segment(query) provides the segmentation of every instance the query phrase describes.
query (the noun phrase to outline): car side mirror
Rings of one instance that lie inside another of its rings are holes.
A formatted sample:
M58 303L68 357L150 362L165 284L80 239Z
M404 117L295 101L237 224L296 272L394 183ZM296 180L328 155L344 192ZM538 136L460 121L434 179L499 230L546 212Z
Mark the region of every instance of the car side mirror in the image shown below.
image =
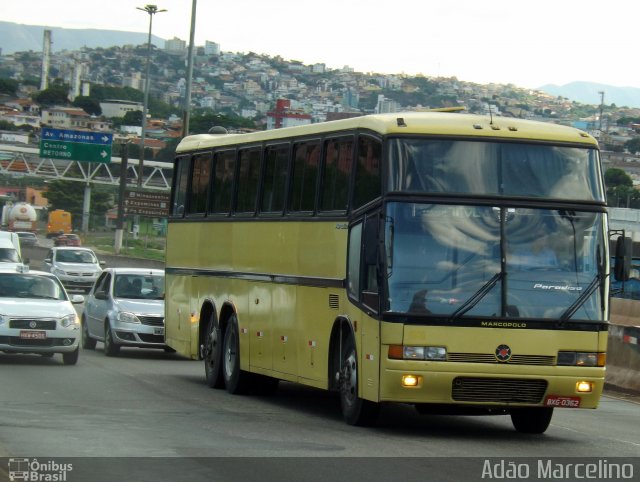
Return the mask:
M104 261L99 261L99 265L102 267L106 266L106 262Z
M72 304L80 304L84 303L85 299L86 298L82 295L74 294L73 296L72 294L71 300Z
M45 263L51 264L52 263L52 259L50 258L46 258L43 260L44 262Z
M107 299L107 293L104 291L98 291L94 293L94 296L96 299L105 300Z

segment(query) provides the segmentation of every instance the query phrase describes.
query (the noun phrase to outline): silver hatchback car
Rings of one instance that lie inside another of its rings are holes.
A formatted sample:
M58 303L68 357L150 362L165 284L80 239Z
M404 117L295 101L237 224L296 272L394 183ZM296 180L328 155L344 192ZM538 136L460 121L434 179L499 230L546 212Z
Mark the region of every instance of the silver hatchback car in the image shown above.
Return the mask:
M172 352L164 343L164 271L155 269L131 268L108 268L103 271L86 299L85 306L81 321L82 329L82 346L86 349L94 349L98 340L104 343L104 351L107 356L116 356L122 346L134 347L161 348Z

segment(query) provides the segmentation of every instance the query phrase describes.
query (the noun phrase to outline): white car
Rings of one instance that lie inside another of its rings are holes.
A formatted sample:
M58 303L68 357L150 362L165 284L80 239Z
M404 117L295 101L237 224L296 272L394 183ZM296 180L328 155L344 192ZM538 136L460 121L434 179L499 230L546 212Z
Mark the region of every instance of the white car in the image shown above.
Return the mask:
M82 318L82 347L86 349L94 349L98 340L104 342L104 353L108 356L116 356L121 347L163 348L167 351L173 351L164 343L164 271L156 269L134 268L107 268L102 273L86 300Z
M102 267L106 263L100 262L94 252L90 248L74 247L52 247L44 260L44 270L55 274L60 280L67 290L80 290L89 292L102 271Z
M49 357L61 352L65 365L75 365L78 359L80 338L80 321L73 304L84 303L83 295L75 295L70 299L60 281L52 274L40 271L29 271L27 267L21 267L16 270L0 269L0 351L11 353L34 353Z

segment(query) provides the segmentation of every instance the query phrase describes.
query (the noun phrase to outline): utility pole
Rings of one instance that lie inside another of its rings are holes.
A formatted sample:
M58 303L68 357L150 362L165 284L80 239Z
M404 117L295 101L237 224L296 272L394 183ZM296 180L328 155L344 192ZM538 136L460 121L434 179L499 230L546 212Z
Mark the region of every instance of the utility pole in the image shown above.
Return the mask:
M120 181L119 187L118 206L116 226L115 237L115 244L114 249L116 254L120 254L122 248L124 224L124 202L127 179L129 148L129 140L122 144Z
M602 125L603 115L604 97L605 93L604 91L600 91L598 92L601 98L599 109L599 130L601 134L602 132L603 123Z
M191 100L191 93L193 69L194 43L197 0L192 0L192 13L191 17L190 40L188 51L187 77L182 122L183 126L182 133L182 137L189 135L189 127Z
M157 13L166 12L166 9L158 9L157 5L149 4L144 7L135 7L139 10L144 11L149 14L149 25L147 49L146 70L145 86L141 127L141 135L137 185L140 189L142 186L144 163L146 128L150 82L150 68L152 27L153 15ZM137 234L139 227L139 218L137 215L134 230L134 235L137 239Z

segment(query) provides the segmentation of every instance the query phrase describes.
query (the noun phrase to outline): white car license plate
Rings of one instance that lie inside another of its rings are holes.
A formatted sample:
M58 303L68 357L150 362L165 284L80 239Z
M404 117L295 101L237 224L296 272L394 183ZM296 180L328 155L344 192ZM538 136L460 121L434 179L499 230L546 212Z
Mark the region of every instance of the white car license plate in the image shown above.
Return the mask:
M46 339L46 332L44 331L20 331L20 338L23 339L36 339L41 340Z
M154 335L164 335L164 328L162 327L158 328L154 328Z

